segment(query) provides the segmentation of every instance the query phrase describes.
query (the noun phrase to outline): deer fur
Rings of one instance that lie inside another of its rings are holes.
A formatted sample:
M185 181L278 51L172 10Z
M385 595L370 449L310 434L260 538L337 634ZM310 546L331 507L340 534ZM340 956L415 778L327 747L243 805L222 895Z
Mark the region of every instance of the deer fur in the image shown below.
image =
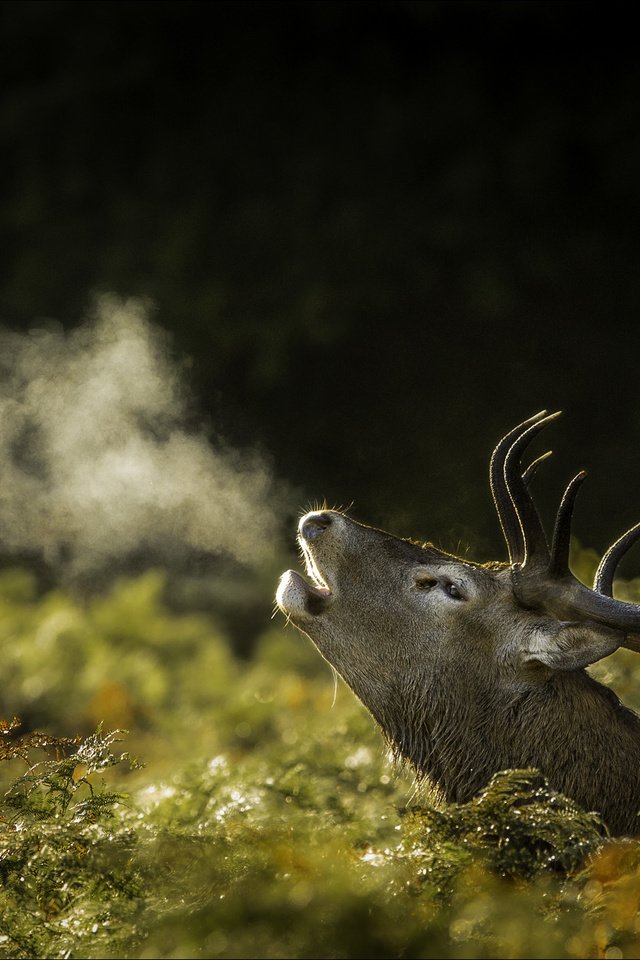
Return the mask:
M620 604L626 625L619 629L613 621L615 601L607 598L605 614L581 615L576 591L563 572L550 586L548 605L531 585L546 582L542 567L533 567L533 549L529 543L529 562L481 565L446 554L432 546L401 539L358 522L335 510L309 513L299 523L299 538L311 583L293 570L281 577L276 600L290 621L309 637L373 715L396 755L438 786L448 801L466 802L481 790L496 771L513 768L538 768L556 788L586 809L599 812L613 835L640 834L640 717L622 704L612 691L589 676L584 668L624 645L637 649L627 629L635 605ZM532 582L524 599L519 588L524 569ZM526 555L526 530L521 555Z

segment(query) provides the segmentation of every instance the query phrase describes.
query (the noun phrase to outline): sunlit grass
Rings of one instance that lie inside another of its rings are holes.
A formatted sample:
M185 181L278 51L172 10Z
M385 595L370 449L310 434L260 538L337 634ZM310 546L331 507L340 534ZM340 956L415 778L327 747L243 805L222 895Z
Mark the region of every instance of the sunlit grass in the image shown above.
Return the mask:
M370 717L340 682L336 698L330 669L298 632L267 622L249 662L234 658L222 630L209 617L174 614L163 601L164 576L157 571L117 584L108 596L83 603L58 590L38 598L32 576L21 570L0 575L0 639L3 651L2 715L24 717L22 730L5 731L0 818L0 957L607 957L640 956L640 843L607 840L597 818L553 793L537 772L523 771L498 776L481 796L463 807L438 805L425 788L416 791L409 773L394 769ZM627 699L636 700L640 670L633 655L622 651L597 668ZM50 736L43 748L27 736L34 726ZM108 732L125 726L130 732L120 744ZM83 736L80 744L50 738ZM125 750L146 764L136 769Z

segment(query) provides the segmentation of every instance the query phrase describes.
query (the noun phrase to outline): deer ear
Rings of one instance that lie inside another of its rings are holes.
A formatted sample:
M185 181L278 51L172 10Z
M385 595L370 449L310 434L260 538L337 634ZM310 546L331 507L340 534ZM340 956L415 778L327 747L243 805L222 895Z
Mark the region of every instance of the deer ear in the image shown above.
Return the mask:
M592 622L580 623L566 623L555 621L547 621L534 629L529 637L524 654L524 663L533 664L538 663L554 670L576 670L581 669L611 654L620 646L624 639L623 634L619 632Z

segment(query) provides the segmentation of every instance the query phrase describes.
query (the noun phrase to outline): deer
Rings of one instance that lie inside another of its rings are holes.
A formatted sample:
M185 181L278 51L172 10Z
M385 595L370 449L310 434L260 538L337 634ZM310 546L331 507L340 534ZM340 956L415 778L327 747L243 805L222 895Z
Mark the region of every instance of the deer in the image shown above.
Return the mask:
M604 553L590 589L569 571L571 526L576 496L586 474L583 470L569 482L558 509L550 545L530 491L532 479L548 452L523 469L523 455L535 437L561 414L542 411L509 431L497 444L490 460L490 488L508 551L508 562L478 563L452 555L432 545L398 537L359 522L334 509L313 510L300 518L297 535L308 577L290 569L281 576L275 601L287 620L307 636L370 712L396 759L409 765L419 779L429 779L447 802L466 803L481 792L494 774L507 769L537 768L554 788L584 809L597 812L611 835L640 835L640 716L622 704L613 691L590 676L585 669L623 647L640 652L640 605L613 599L613 575L622 557L640 537L640 523L630 529Z

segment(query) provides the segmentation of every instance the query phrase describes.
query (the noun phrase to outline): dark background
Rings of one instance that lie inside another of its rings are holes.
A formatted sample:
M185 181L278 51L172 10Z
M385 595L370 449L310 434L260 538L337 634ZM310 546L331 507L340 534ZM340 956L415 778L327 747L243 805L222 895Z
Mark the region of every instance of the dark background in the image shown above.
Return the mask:
M259 448L305 497L354 504L354 516L458 550L472 544L472 557L505 556L488 497L487 462L493 444L510 426L544 406L567 411L546 440L557 452L536 483L546 513L550 515L565 483L580 466L592 469L578 509L576 532L582 543L602 549L640 516L639 324L640 60L629 12L613 3L353 2L346 3L34 2L0 3L0 321L19 329L51 316L70 326L80 322L94 290L152 297L157 323L171 332L176 358L192 357L189 376L203 416L233 445Z

